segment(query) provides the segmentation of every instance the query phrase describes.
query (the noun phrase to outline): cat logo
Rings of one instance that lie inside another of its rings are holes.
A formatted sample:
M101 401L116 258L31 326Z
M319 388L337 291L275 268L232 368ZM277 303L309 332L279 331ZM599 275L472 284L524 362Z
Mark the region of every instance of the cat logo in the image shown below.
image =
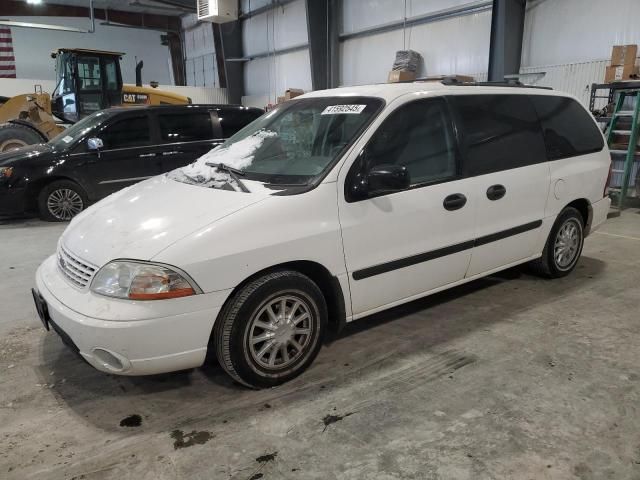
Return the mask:
M146 94L123 93L123 103L128 104L147 104L149 99L148 95Z

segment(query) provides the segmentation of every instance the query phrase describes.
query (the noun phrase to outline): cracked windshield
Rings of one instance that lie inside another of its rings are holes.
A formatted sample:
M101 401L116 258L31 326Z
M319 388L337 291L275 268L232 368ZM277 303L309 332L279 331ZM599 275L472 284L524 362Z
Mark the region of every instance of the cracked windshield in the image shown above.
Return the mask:
M382 105L382 100L371 97L325 97L296 100L288 102L267 113L237 133L220 146L207 153L192 164L167 173L169 178L181 182L205 187L248 192L253 192L266 189L273 191L308 185L325 173L371 121Z

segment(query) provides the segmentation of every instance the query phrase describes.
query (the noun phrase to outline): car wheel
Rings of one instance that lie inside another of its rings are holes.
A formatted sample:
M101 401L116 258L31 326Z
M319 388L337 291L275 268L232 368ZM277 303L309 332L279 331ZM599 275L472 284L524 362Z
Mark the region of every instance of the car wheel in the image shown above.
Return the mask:
M253 388L264 388L281 384L299 375L310 365L317 355L321 346L327 322L327 308L325 300L319 288L310 278L296 271L276 271L251 281L232 296L221 312L214 327L212 342L220 365L238 382Z
M0 153L11 151L28 145L41 143L45 140L34 130L26 126L18 124L8 123L6 124L0 125Z
M38 207L41 218L46 221L57 222L68 221L85 209L88 204L87 195L79 185L74 182L66 180L59 180L46 185L41 191L38 198Z
M550 278L558 278L566 276L575 268L582 251L584 240L584 221L581 214L574 207L567 207L561 212L552 228L544 248L542 256L530 264L534 272Z

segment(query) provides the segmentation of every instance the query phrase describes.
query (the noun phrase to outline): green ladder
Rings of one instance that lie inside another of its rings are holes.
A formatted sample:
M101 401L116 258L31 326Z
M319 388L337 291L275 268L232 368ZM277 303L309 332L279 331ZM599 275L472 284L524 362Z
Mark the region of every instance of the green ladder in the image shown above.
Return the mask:
M607 143L611 151L612 155L621 154L626 154L624 166L624 170L613 171L617 173L623 172L622 185L618 192L617 207L619 210L623 210L624 201L627 195L629 181L636 155L636 148L639 136L640 96L640 89L619 90L614 112L611 118L607 135ZM612 141L617 134L629 135L629 141L627 151L612 149ZM616 130L617 120L622 117L631 117L632 121L631 126L631 130L627 131ZM622 110L626 97L636 97L635 104L633 110ZM611 189L610 190L615 191L618 189Z

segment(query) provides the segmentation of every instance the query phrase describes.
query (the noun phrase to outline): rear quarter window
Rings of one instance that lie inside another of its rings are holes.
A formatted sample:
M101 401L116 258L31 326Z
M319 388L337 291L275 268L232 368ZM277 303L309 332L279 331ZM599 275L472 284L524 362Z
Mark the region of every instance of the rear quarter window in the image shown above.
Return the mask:
M578 102L571 98L555 96L531 95L530 98L537 112L543 131L548 159L554 160L587 154L602 150L604 143L602 134L589 114Z

